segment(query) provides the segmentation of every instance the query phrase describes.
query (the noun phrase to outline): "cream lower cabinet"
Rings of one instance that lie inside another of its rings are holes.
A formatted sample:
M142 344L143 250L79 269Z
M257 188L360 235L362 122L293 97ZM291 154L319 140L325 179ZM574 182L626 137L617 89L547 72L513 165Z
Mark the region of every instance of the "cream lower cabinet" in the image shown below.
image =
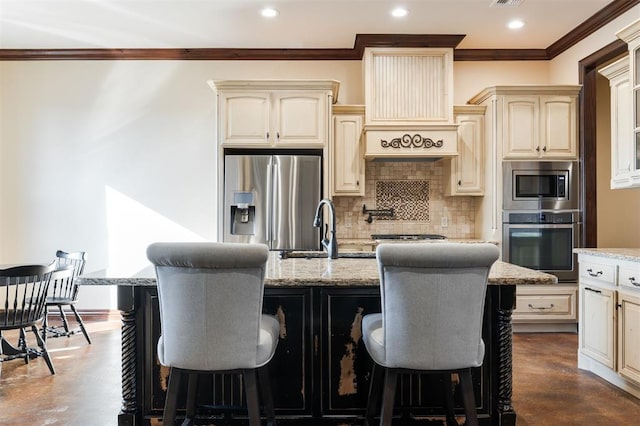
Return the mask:
M529 323L534 322L553 323L564 322L573 323L574 331L577 318L577 286L572 284L559 284L555 285L521 285L516 287L516 307L512 314L513 323Z
M219 138L222 146L245 148L250 147L275 148L324 148L327 144L329 133L330 104L337 98L337 81L257 81L218 81L210 83L218 93Z
M624 263L619 268L618 282L619 286L618 299L618 371L621 376L640 384L640 263Z
M571 283L566 284L544 285L517 285L516 290L516 306L512 313L513 332L576 332L578 319L577 313L578 285Z
M618 334L619 338L618 363L618 371L620 375L630 380L640 383L640 292L637 294L631 294L621 291L618 295Z
M360 106L334 106L333 113L333 137L331 154L330 170L331 192L332 196L365 196L365 172L364 149L362 141L362 136L364 112L364 107Z
M640 399L640 263L612 258L586 255L580 254L579 258L580 272L579 335L578 367L593 372Z
M485 132L484 127L486 106L470 105L454 106L454 118L457 125L458 145L458 156L444 160L444 175L449 176L444 193L449 196L457 195L466 196L484 196L484 142Z

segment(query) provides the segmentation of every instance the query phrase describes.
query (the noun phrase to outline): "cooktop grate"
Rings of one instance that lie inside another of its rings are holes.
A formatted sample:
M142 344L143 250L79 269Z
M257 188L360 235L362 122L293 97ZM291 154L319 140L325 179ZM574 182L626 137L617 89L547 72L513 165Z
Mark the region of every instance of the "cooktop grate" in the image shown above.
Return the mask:
M371 234L371 238L374 240L418 240L441 239L446 239L446 237L442 235L436 234Z

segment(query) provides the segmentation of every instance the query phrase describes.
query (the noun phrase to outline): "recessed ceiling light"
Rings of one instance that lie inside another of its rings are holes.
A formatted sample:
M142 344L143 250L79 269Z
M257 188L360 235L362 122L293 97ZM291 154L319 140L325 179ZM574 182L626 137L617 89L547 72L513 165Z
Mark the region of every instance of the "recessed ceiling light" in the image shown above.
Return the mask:
M268 17L269 18L277 16L279 13L276 9L270 8L265 8L261 11L261 15L264 17Z
M393 17L403 17L407 15L408 13L407 9L400 7L396 7L398 8L393 9L391 13Z
M523 27L524 26L524 22L516 19L509 22L507 26L511 29L519 29Z

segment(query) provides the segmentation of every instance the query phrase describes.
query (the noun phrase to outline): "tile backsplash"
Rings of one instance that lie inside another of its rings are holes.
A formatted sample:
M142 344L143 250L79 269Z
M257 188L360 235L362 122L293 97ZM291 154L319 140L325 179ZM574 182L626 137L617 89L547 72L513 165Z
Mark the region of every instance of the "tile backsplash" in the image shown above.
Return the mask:
M420 222L430 222L430 210L429 206L430 194L430 184L429 180L416 180L379 180L375 181L375 204L378 209L393 209L395 215L388 217L382 217L378 220L398 220Z
M337 239L369 239L371 234L388 233L418 234L423 233L441 234L451 238L474 238L475 197L448 197L444 195L447 176L443 176L443 162L449 160L442 160L431 162L366 162L365 197L333 197L337 218ZM394 218L374 217L370 225L366 220L368 215L362 213L363 205L370 209L384 209L393 208L395 213Z

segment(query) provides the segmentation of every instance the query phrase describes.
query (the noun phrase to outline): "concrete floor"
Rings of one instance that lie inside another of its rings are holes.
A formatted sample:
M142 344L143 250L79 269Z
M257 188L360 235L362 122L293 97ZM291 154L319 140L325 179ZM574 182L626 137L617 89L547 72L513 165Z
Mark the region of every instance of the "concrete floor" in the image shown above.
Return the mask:
M69 338L49 339L49 347L57 374L52 377L42 359L33 360L26 366L20 359L3 363L0 381L0 425L68 425L87 426L116 425L120 404L120 338L118 321L87 323L93 344L89 346L80 334ZM513 405L517 411L517 426L596 425L640 425L640 401L621 391L594 375L576 368L577 334L556 334L515 334L514 339L514 364Z

